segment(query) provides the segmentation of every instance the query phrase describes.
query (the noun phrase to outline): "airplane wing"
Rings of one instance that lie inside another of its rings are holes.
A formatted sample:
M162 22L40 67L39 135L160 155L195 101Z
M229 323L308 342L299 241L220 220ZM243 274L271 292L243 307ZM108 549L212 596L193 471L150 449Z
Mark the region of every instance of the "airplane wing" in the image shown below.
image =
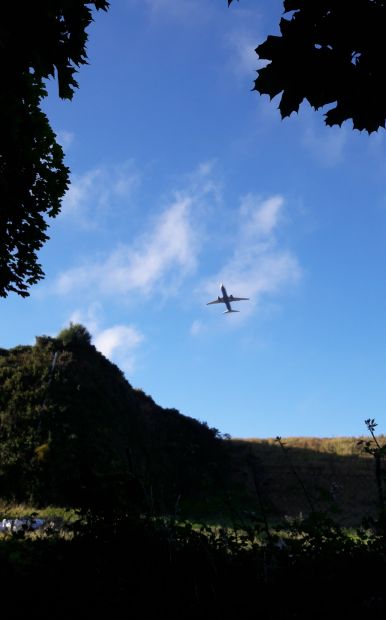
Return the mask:
M230 301L233 301L231 302L236 301L245 300L249 300L249 298L241 298L230 296Z
M216 304L220 303L224 303L222 299L217 299L213 301L207 303L206 305Z

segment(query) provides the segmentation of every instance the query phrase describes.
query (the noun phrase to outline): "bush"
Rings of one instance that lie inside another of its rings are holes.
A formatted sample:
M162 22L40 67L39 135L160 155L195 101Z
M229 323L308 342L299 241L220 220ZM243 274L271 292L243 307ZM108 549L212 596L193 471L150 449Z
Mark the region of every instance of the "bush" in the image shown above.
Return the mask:
M63 345L66 346L73 344L80 344L91 345L91 336L87 329L83 325L70 322L70 326L67 328L65 328L59 333L57 338L62 341Z

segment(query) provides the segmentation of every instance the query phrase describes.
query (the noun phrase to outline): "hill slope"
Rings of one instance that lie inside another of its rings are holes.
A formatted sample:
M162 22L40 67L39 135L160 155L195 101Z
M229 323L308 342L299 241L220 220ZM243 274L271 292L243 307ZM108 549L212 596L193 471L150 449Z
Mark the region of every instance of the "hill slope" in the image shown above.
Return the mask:
M0 496L42 504L50 503L82 507L144 506L156 510L170 511L181 498L192 497L214 483L219 473L222 445L217 431L174 410L162 409L147 395L131 386L118 368L95 349L86 330L80 326L73 326L55 338L37 337L35 346L21 346L0 352Z
M275 520L309 513L311 506L317 510L328 510L343 523L357 523L366 514L374 513L378 501L373 459L364 457L355 438L330 439L304 438L288 438L284 452L274 440L240 440L222 439L218 431L173 409L163 409L141 390L133 388L119 369L96 350L86 329L75 324L55 338L37 337L35 346L19 346L10 350L0 349L0 497L27 502L40 506L51 504L103 510L119 509L167 513L178 511L183 516L243 521L248 511Z
M375 515L378 508L378 493L376 481L374 459L364 453L358 442L359 438L352 437L334 438L309 438L294 437L280 440L285 444L284 451L275 439L231 440L231 445L234 486L238 488L244 502L250 505L254 498L256 509L260 514L265 511L274 520L287 516L292 517L309 514L311 507L317 511L326 511L336 520L344 524L359 524L364 516ZM385 437L379 436L379 441L385 444Z

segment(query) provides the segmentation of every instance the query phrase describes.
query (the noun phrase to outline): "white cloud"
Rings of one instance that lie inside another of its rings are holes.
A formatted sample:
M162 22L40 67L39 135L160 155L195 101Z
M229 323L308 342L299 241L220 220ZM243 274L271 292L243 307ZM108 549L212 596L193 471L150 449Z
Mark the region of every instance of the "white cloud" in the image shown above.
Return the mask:
M247 317L263 301L266 296L281 293L283 289L299 281L302 272L297 258L288 250L281 248L278 242L279 225L282 220L282 214L284 199L278 195L262 200L253 194L249 194L241 200L239 230L233 236L234 250L230 259L218 272L204 283L203 288L208 298L216 295L221 282L226 285L228 293L236 296L249 297L251 302L244 304L239 319Z
M313 155L318 160L325 165L331 167L342 161L344 156L345 150L349 137L347 127L326 127L324 124L316 130L314 123L307 125L304 132L303 139L303 144ZM319 112L312 114L321 114Z
M98 331L101 318L101 311L102 313L101 303L95 302L88 307L86 311L76 310L71 314L69 321L71 323L84 325L92 334ZM66 321L66 326L68 323Z
M78 213L86 208L93 198L94 192L96 196L100 195L98 191L96 191L96 186L100 184L101 178L103 174L101 169L97 168L79 176L75 175L71 180L71 184L63 199L62 208L62 215L66 216ZM106 192L102 192L103 197ZM99 197L99 201L104 199Z
M95 347L105 356L116 363L121 369L127 373L133 373L136 359L135 354L136 350L144 339L143 335L135 328L129 325L117 325L98 332L94 338Z
M227 46L231 52L230 66L235 76L243 79L248 76L251 82L256 78L256 71L265 64L260 61L255 51L256 45L256 34L250 33L244 30L238 30L230 33L227 39Z
M103 329L99 326L102 321L102 307L100 303L96 302L91 304L86 310L76 310L72 313L68 322L79 323L85 326L89 331L92 336L92 340L96 348L111 361L115 363L124 371L130 374L134 372L136 366L138 347L145 340L144 336L137 328L132 325L125 325L119 324Z
M193 201L188 197L177 196L175 200L155 221L152 230L145 233L136 242L134 246L122 245L117 248L103 261L81 266L61 274L56 283L56 291L60 294L69 294L75 290L90 289L104 295L127 294L133 291L146 294L155 286L169 292L171 281L174 286L179 278L194 270L196 263L196 252L197 246L194 232L190 222L190 209Z
M74 142L75 134L72 132L64 130L59 130L57 133L57 139L58 143L62 146L65 151L68 150L73 143Z
M265 238L269 238L277 227L284 202L283 197L278 195L273 196L265 200L261 200L256 194L249 193L241 199L240 212L242 220L242 231L244 235L248 237Z
M174 294L184 278L195 271L197 264L197 258L202 242L202 214L205 210L208 195L216 199L217 186L211 177L212 165L201 165L195 174L190 175L188 186L184 191L175 191L172 198L160 214L149 221L146 230L130 244L119 244L102 260L88 262L60 274L54 286L55 292L61 295L69 295L77 291L82 294L88 293L106 296L123 295L127 296L131 293L146 295L155 290L164 297Z
M244 87L247 78L251 85L257 76L256 71L267 65L268 61L259 58L255 50L259 44L266 38L266 27L264 14L259 7L247 8L241 2L231 8L232 14L231 22L224 35L224 42L229 58L226 69L231 70L233 77L242 82Z
M95 346L107 357L111 357L116 350L125 347L134 348L143 340L143 336L134 328L131 326L117 325L99 332L94 338Z
M277 295L300 279L302 271L295 255L282 244L281 235L288 218L284 211L284 198L280 194L264 198L250 192L241 198L237 216L227 240L224 230L211 229L210 239L204 237L205 228L213 213L208 207L208 196L212 203L224 208L222 195L218 185L213 179L213 162L200 165L188 178L185 190L174 191L172 198L159 214L149 219L143 232L132 243L116 246L102 259L94 259L60 274L54 286L55 293L64 296L78 295L90 299L118 298L123 301L154 295L162 299L175 295L183 281L197 271L199 254L205 241L210 240L212 250L221 237L221 246L224 251L224 243L230 243L229 259L217 273L201 285L201 291L208 300L218 291L219 284L223 281L233 295L251 297L251 302L243 306L243 316L247 316L268 296ZM196 335L204 330L202 322L193 322L189 333ZM94 315L89 315L88 320L98 319L97 307L93 308Z
M175 202L169 206L159 218L153 231L149 234L144 235L140 242L137 250L128 252L125 250L116 254L111 262L112 272L116 285L124 292L134 289L138 289L144 293L148 293L155 284L157 280L161 280L165 274L176 268L183 274L191 271L195 268L196 262L195 250L196 246L195 237L190 221L190 211L192 204L192 198L177 195Z
M135 169L133 162L130 160L118 166L100 166L88 171L81 175L73 175L69 189L63 198L61 216L65 220L69 218L86 228L93 228L98 225L100 219L108 213L111 207L124 199L128 200L139 183L140 175Z
M196 336L206 331L206 326L202 321L196 320L194 320L190 328L190 333L192 336Z
M152 18L157 18L158 19L164 17L185 21L205 17L205 7L199 5L198 0L130 0L136 4L140 3L148 9Z
M279 293L283 287L298 280L301 272L297 259L288 251L278 250L267 253L256 252L250 246L228 263L221 271L217 280L227 282L228 287L236 296L247 296L251 298L252 306L256 306L265 294Z
M352 138L353 132L349 123L344 123L341 127L337 126L329 127L325 125L324 115L329 107L328 105L315 111L305 99L301 104L298 115L292 115L296 118L296 122L299 126L299 133L303 146L318 162L327 167L332 167L343 161L347 149Z

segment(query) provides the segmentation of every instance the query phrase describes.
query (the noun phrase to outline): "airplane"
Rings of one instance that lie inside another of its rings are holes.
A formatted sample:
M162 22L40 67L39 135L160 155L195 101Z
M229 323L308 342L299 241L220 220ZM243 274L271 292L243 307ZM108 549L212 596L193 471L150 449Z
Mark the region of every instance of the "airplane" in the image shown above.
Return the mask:
M237 310L232 309L230 302L232 302L244 300L249 300L249 298L243 298L235 297L232 295L228 296L225 286L221 283L221 291L223 296L222 297L218 296L219 297L215 300L207 303L207 305L222 303L226 304L227 310L223 312L223 314L235 312L240 312Z

